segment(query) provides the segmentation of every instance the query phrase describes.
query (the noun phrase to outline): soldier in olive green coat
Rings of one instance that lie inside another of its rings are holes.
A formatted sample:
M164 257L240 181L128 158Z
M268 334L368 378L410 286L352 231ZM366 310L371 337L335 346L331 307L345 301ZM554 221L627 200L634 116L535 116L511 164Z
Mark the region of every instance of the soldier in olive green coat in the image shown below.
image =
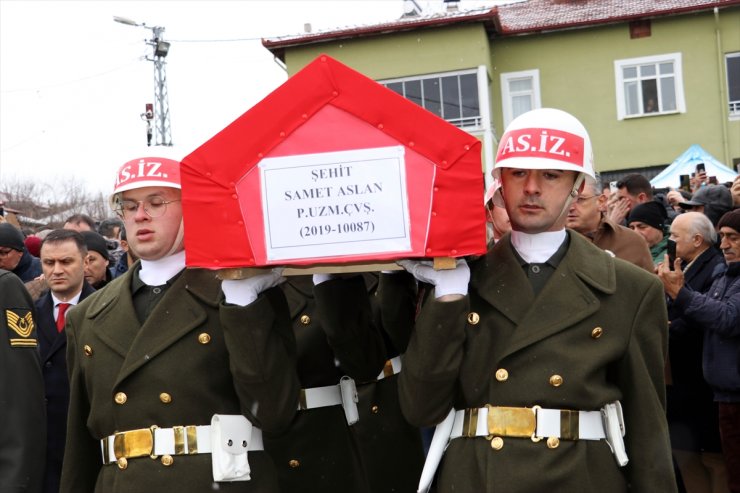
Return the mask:
M567 209L580 190L585 175L594 178L589 136L578 120L559 110L543 109L526 113L514 120L502 138L494 172L502 180L502 195L513 229L469 270L463 259L453 271L436 271L420 262L401 262L419 279L435 284L434 297L425 303L408 347L400 383L401 406L410 422L423 426L443 422L450 441L437 471L437 491L458 493L505 492L529 493L554 492L644 493L676 491L666 421L663 371L667 344L667 316L662 288L655 276L602 251L576 233L564 230ZM436 457L434 444L429 457Z
M179 163L168 159L144 158L123 165L113 197L114 208L124 220L130 244L141 260L126 273L79 304L67 315L68 365L70 380L70 402L66 448L61 483L61 493L136 493L154 492L201 493L206 491L275 493L279 491L274 464L262 449L260 429L249 429L249 423L268 432L277 432L289 424L297 407L299 386L295 366L295 346L285 299L276 284L281 278L273 272L248 279L220 282L212 271L186 269L182 238L182 210L179 186ZM220 473L227 470L241 480L227 481ZM218 429L211 419L214 414L220 414ZM212 464L213 457L225 458L217 467Z

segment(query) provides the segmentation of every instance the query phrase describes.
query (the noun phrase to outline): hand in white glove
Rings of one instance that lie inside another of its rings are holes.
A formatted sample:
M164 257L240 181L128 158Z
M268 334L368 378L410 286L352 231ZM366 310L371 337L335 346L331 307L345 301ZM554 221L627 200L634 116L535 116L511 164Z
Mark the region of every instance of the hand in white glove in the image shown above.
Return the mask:
M227 303L242 306L249 305L257 299L260 293L266 290L278 285L286 280L282 275L283 267L276 267L263 274L256 275L245 279L231 280L226 280L222 281L222 288Z
M403 267L419 281L431 284L435 286L435 297L439 298L442 296L456 294L465 296L468 292L468 283L470 279L470 271L464 259L457 259L456 265L455 269L436 270L432 267L433 263L430 261L400 260L396 262Z
M313 274L312 279L314 285L318 285L322 283L335 278L336 277L332 274L322 273L316 273L318 274Z

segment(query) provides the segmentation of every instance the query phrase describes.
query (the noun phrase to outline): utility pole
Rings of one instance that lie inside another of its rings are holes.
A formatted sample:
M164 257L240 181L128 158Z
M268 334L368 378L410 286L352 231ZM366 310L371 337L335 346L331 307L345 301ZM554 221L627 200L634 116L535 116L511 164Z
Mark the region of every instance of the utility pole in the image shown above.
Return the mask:
M164 27L158 26L148 26L144 23L140 23L123 17L113 16L114 21L122 24L150 29L152 33L152 38L144 41L153 48L152 58L145 58L154 63L154 108L153 112L154 126L154 146L172 146L171 130L166 73L166 57L169 51L170 43L165 41L163 37ZM149 136L150 128L148 128L148 145L151 140Z

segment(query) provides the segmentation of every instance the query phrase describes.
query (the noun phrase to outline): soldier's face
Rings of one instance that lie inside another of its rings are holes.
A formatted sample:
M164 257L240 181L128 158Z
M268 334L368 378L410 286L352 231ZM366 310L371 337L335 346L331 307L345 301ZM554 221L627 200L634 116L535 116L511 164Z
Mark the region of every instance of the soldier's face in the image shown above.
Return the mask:
M549 231L556 231L563 228L568 214L563 213L563 208L576 178L576 173L572 171L554 170L534 170L515 168L502 168L501 174L502 182L502 193L513 230L531 234Z
M84 268L85 260L82 253L73 240L67 240L43 244L40 253L40 259L45 280L50 289L60 300L67 301L81 291L84 277Z
M122 199L139 202L137 210L133 213L123 215L129 246L139 258L146 260L158 260L172 253L183 250L182 240L178 240L178 233L182 224L182 208L180 200L181 193L178 189L166 187L146 187L122 192ZM167 202L164 212L152 218L145 210L150 201L160 202L163 201ZM177 240L180 244L173 250L173 246Z

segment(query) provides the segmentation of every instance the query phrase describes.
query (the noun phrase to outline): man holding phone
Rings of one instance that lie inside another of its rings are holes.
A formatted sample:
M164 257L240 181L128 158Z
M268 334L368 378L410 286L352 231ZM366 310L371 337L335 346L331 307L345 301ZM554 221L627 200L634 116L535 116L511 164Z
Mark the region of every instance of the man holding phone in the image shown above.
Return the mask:
M703 334L700 328L678 316L671 310L669 332L669 365L671 372L671 385L667 385L668 418L673 454L688 491L711 491L710 483L722 483L726 474L726 469L721 453L717 415L717 405L713 401L711 389L703 378L702 367ZM700 293L706 293L717 275L717 266L724 266L723 256L714 246L717 236L714 226L706 216L697 212L688 212L678 216L670 226L668 266L673 271L676 265L675 259L680 258L685 283L693 290ZM672 244L674 248L672 259L670 251Z
M685 273L681 271L681 260L677 259L674 265L675 271L671 272L665 262L659 265L658 273L669 299L669 317L674 320L670 328L672 334L675 330L698 331L703 335L703 352L702 365L703 375L713 391L714 401L718 403L719 429L723 454L727 465L729 491L740 491L740 375L737 371L740 355L740 208L723 215L718 224L720 245L727 267L724 273L714 279L705 294L694 289L688 278L689 268ZM677 367L672 366L675 381ZM685 367L683 360L679 368Z

